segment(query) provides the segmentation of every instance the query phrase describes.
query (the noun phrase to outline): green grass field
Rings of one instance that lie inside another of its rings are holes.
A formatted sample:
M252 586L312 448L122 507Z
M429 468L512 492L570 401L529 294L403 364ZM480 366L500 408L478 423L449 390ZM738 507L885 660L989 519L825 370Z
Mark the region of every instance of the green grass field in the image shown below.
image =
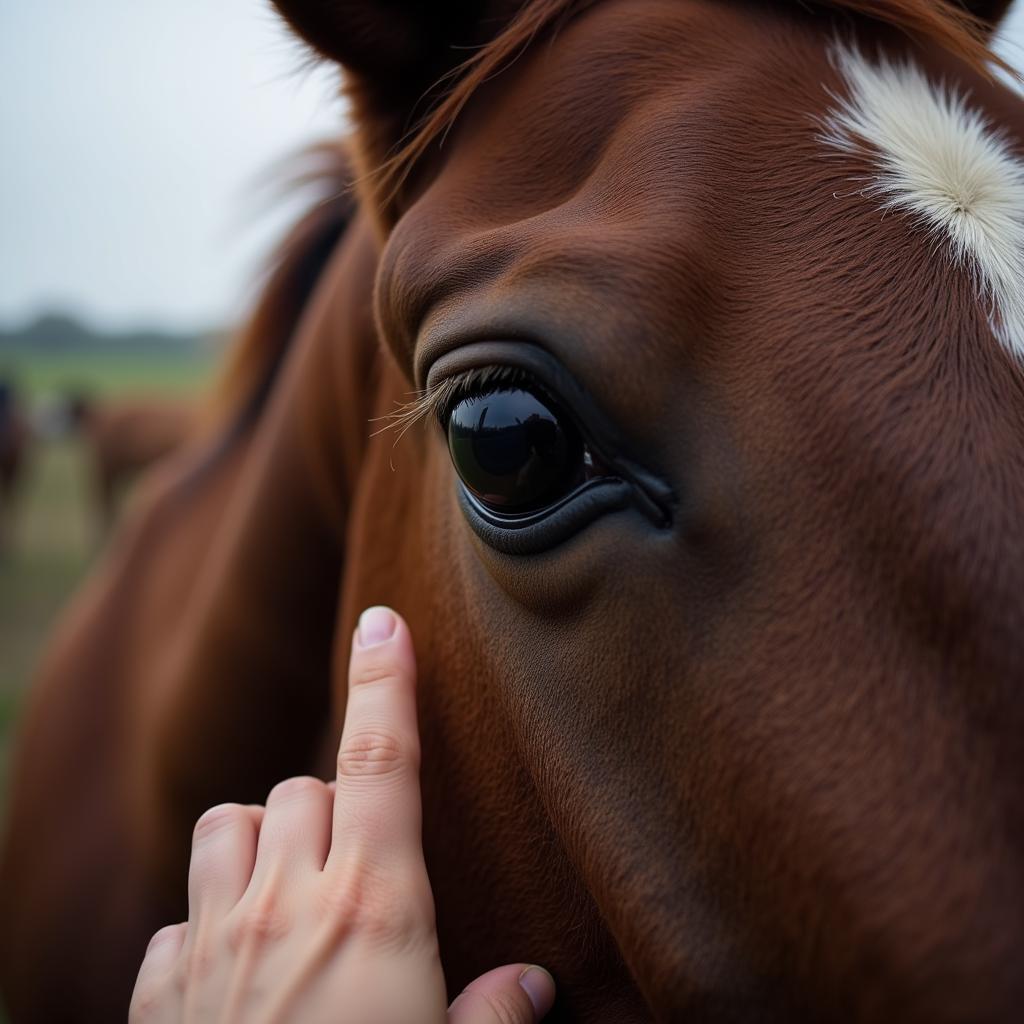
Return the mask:
M180 354L168 351L131 353L119 352L36 352L17 350L0 355L0 371L12 372L20 388L33 398L52 397L78 388L99 396L129 394L187 395L198 391L208 379L216 360L214 354L187 352Z
M86 500L88 482L82 446L76 438L36 442L31 449L15 512L9 551L0 555L0 815L5 802L10 741L24 692L58 614L102 546L95 512ZM97 396L138 395L196 395L211 378L215 364L214 355L162 353L156 354L46 354L35 356L31 353L5 354L0 361L6 372L13 371L21 391L35 404L77 387Z

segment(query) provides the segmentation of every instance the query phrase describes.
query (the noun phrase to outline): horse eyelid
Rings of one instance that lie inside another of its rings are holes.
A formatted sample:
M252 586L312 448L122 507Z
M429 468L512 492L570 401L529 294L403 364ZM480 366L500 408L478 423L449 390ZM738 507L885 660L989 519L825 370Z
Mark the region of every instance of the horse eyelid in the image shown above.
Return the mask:
M398 402L394 411L377 418L376 422L384 421L384 425L373 432L373 436L391 431L395 431L395 444L417 423L433 417L445 431L448 418L455 405L464 398L502 387L530 387L544 391L531 373L518 367L497 364L468 370L442 380L431 389L420 392L409 402Z
M464 399L481 395L500 388L520 388L540 390L542 394L546 391L529 372L519 367L507 365L494 365L464 371L440 382L428 399L432 402L431 410L444 430L453 408Z

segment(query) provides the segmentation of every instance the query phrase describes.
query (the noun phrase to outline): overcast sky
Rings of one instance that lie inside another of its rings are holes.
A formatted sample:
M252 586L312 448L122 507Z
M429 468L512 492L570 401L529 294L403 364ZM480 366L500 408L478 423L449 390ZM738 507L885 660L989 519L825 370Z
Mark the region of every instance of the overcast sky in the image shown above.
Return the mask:
M327 69L303 70L302 51L282 29L265 0L0 0L0 324L18 323L43 308L61 307L109 328L147 324L190 329L228 323L238 315L268 245L290 214L282 207L273 217L259 215L251 183L274 159L314 139L338 133L344 114ZM1024 0L1018 0L1002 50L1017 67L1024 66Z
M271 162L308 141L338 133L343 115L335 83L326 69L304 70L304 55L263 0L0 0L0 323L17 321L44 306L62 306L108 327L148 323L187 328L223 323L236 315L262 257L288 211L260 217L254 182Z

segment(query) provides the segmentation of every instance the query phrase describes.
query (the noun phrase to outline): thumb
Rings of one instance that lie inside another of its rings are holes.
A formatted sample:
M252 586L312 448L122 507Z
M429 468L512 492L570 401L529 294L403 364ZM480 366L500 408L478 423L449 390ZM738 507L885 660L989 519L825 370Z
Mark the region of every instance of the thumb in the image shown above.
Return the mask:
M542 968L530 965L516 964L497 968L476 979L455 999L448 1011L448 1024L534 1024L542 1019L552 1007L555 997L555 984L550 974Z

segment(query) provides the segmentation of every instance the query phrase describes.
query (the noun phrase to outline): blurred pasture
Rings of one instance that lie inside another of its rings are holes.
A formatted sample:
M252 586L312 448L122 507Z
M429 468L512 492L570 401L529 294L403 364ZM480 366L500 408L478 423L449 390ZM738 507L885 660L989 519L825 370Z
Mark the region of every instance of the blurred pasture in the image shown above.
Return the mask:
M0 812L3 806L12 734L22 698L52 627L69 596L103 548L104 533L92 492L93 484L86 439L67 425L52 425L70 392L87 393L100 407L105 400L200 397L214 374L217 360L213 346L183 345L152 350L117 347L110 351L41 351L35 347L0 351L0 376L15 380L22 408L28 411L32 430L14 507L8 544L0 556Z

